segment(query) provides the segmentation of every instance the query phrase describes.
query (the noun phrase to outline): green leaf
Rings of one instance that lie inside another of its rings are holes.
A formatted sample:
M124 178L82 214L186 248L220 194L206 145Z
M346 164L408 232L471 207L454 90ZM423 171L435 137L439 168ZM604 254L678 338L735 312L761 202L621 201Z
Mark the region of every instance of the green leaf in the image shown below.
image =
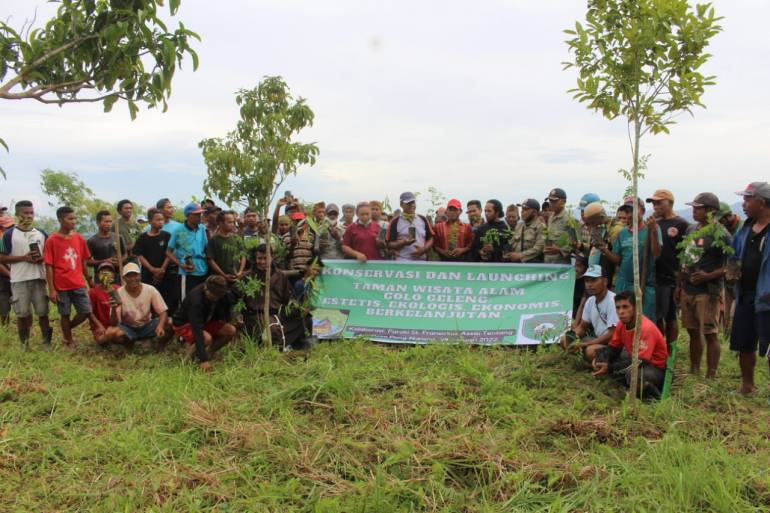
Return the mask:
M0 147L1 145L4 149L5 147L6 152L9 152L9 148L5 141L1 138L0 139Z
M111 111L113 106L118 99L119 99L118 95L110 95L104 99L104 112L106 113Z

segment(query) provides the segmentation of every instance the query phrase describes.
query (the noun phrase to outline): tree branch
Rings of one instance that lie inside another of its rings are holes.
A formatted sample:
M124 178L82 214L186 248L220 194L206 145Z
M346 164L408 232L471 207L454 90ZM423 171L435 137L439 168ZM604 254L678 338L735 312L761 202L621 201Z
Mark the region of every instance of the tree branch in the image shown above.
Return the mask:
M90 39L93 39L99 36L91 35L78 38L73 40L68 43L45 54L33 62L23 70L19 74L4 85L0 86L0 95L6 94L14 87L24 80L25 77L32 71L49 59L74 47Z

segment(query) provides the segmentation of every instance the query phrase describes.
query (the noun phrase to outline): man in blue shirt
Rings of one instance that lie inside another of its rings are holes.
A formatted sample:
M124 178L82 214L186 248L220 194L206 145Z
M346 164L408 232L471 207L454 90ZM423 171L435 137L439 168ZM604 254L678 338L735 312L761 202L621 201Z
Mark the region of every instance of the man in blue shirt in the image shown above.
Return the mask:
M190 203L184 207L185 222L173 229L168 245L168 256L179 268L181 295L182 300L191 289L204 282L208 274L206 251L208 240L205 226L201 224L201 215L204 211L197 203Z

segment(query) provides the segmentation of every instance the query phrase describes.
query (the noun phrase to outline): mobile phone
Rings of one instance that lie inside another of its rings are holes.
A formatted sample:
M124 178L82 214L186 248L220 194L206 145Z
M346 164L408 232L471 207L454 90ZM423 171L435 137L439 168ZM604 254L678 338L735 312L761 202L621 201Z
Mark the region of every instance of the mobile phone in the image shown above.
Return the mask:
M118 293L116 289L110 289L108 292L111 298L117 305L121 305L123 303L122 302Z
M34 242L29 244L29 251L36 256L40 254L39 244L36 242Z
M411 225L408 229L408 236L410 240L416 240L416 227L412 226Z

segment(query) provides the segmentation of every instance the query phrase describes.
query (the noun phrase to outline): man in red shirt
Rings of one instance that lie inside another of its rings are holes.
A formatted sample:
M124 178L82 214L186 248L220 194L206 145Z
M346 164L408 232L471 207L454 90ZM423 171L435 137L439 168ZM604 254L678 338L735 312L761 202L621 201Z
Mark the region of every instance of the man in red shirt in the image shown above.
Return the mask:
M594 376L602 376L610 373L617 377L629 387L631 386L631 359L636 317L635 295L628 290L615 295L615 304L619 322L608 345L609 353L607 359L598 357L593 362ZM655 323L643 315L641 321L641 334L639 346L639 357L640 363L639 376L640 382L637 388L637 394L646 398L659 398L663 384L668 350L665 339Z
M380 237L380 228L379 224L371 221L371 208L369 202L363 202L358 204L356 210L357 222L350 224L345 231L343 238L342 250L345 255L355 259L362 263L371 260L382 260L381 251L385 246L384 237Z
M86 243L80 234L75 231L76 217L72 208L64 206L58 209L56 214L61 228L47 239L44 248L44 258L49 297L56 304L61 317L60 321L64 345L72 350L75 346L71 331L90 317L91 307L86 288L86 282L93 286L87 265L92 259ZM71 310L74 305L76 312L75 318L70 319Z
M447 205L446 212L447 220L436 224L434 238L434 249L439 255L442 261L464 261L468 260L468 252L471 250L473 242L473 232L470 225L462 222L459 217L462 213L462 206L460 201L456 199L450 199Z

